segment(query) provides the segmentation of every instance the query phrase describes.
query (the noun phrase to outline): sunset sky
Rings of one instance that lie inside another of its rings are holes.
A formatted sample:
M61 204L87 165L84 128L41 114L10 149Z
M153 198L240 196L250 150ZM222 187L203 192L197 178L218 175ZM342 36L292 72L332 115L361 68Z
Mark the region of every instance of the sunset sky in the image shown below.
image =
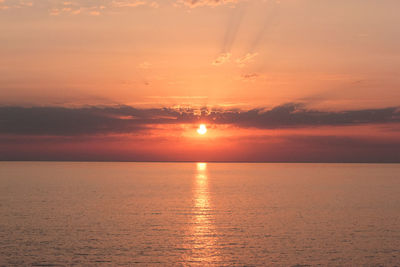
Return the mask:
M259 0L17 0L0 0L0 160L90 160L155 161L251 161L292 162L400 162L400 0L283 0L279 1ZM206 125L208 132L202 135L196 131L201 123Z

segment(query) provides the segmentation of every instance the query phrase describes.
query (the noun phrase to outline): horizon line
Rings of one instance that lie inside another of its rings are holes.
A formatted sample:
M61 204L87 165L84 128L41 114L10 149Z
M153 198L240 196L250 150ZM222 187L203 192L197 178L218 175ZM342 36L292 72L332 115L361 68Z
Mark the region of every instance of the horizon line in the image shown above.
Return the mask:
M370 161L372 162L362 161L364 162L350 161L337 162L329 161L325 162L321 161L303 161L305 162L299 161L240 161L194 161L190 160L184 161L150 161L118 160L58 160L0 160L0 163L5 162L64 162L87 163L240 163L269 164L400 164L400 161L386 162L376 162Z

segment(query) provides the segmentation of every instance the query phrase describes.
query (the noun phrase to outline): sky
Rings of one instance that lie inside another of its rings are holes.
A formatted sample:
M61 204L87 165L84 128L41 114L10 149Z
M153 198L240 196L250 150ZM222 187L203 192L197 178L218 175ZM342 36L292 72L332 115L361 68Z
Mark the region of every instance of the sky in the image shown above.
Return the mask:
M210 161L325 162L400 162L400 26L400 1L394 0L108 0L0 0L0 160ZM209 130L202 136L195 131L201 123Z

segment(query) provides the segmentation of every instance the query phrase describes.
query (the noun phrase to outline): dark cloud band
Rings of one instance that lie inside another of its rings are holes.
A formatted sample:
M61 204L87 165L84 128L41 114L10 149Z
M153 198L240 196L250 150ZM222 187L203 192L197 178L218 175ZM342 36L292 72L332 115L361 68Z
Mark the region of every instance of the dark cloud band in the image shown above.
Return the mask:
M367 124L373 124L396 123L400 122L400 115L399 108L392 107L377 109L366 109L336 112L312 110L300 103L289 103L269 109L262 108L249 110L243 110L211 109L203 108L199 110L188 108L184 109L166 108L140 109L128 106L122 106L104 107L96 106L76 108L58 107L0 107L0 134L35 135L58 135L63 136L86 135L114 133L126 133L142 131L156 124L192 124L202 122L217 124L227 124L247 128L270 129L318 126L333 126Z

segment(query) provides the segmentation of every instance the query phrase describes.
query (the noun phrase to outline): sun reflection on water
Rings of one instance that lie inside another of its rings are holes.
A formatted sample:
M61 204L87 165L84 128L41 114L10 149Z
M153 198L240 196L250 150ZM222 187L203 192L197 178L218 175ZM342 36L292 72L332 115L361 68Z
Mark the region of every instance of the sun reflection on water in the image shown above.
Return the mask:
M209 188L207 170L207 163L197 163L197 169L193 189L193 208L190 235L191 242L190 243L190 258L188 259L189 263L195 264L195 263L203 265L217 264L219 261L219 253L217 245L217 235L214 224L213 211L210 201Z
M198 173L206 171L207 167L207 163L196 163L197 167L197 169Z

